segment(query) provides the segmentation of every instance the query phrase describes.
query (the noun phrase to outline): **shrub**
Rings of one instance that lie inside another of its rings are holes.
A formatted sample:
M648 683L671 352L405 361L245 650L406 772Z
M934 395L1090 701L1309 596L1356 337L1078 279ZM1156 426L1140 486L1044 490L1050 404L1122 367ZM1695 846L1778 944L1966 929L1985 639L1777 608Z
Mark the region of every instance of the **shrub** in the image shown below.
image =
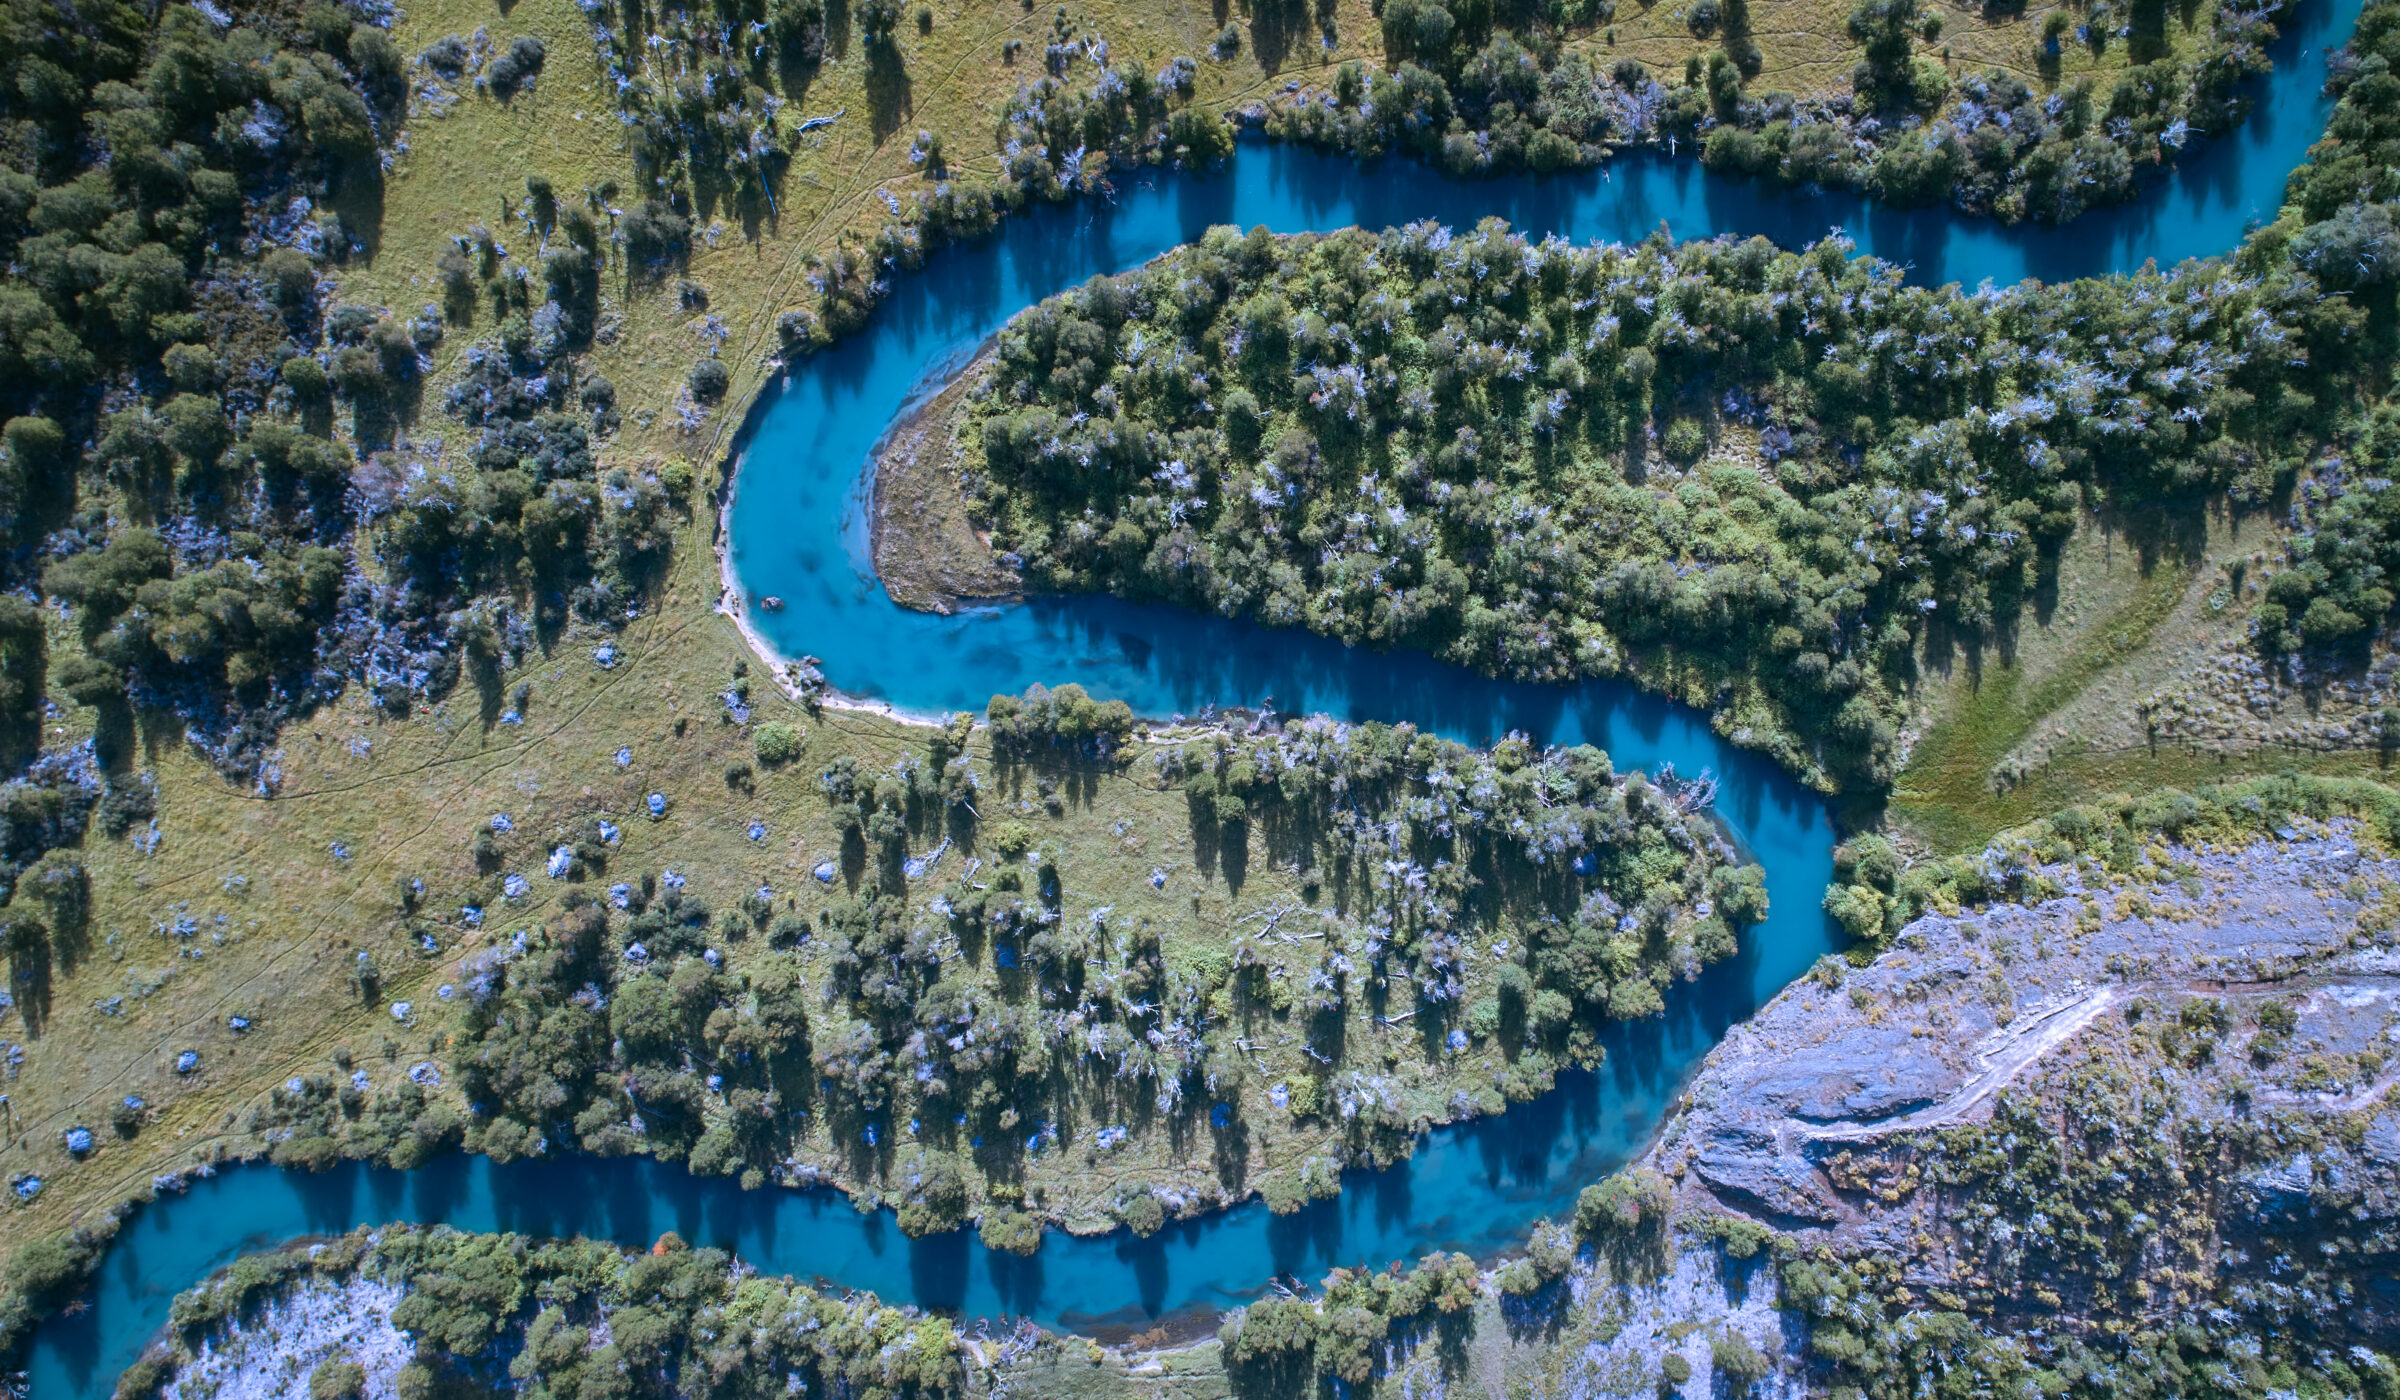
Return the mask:
M1579 1234L1595 1240L1612 1240L1653 1233L1663 1225L1671 1200L1671 1187L1663 1176L1645 1169L1628 1169L1584 1189L1577 1200L1576 1223Z
M1711 1361L1716 1374L1735 1395L1746 1393L1773 1370L1771 1363L1742 1333L1728 1329L1713 1339L1711 1345Z
M304 310L314 301L316 287L316 269L307 256L292 248L277 248L260 261L260 271L264 282L280 308L289 311Z
M1004 857L1015 858L1020 856L1034 844L1034 833L1022 822L1011 819L998 823L991 832L991 840L996 850Z
M356 1400L364 1393L366 1377L363 1367L347 1360L332 1360L320 1364L309 1377L309 1400Z
M405 93L407 64L405 56L387 32L368 24L353 24L347 38L350 64L371 96L380 103L394 104Z
M1040 1220L1024 1211L1013 1206L987 1212L980 1223L979 1234L985 1247L1028 1257L1038 1252L1043 1232Z
M62 428L49 417L23 416L8 419L3 430L6 446L4 471L0 471L0 511L18 517L31 498L60 492L72 481L73 465Z
M691 226L688 218L668 205L656 200L647 200L626 213L621 222L628 253L650 264L681 256L688 244Z
M1314 1348L1319 1322L1314 1308L1306 1300L1269 1298L1251 1304L1221 1327L1219 1334L1227 1360L1237 1369L1265 1368L1280 1369L1305 1359Z
M688 375L688 385L694 398L702 402L716 402L724 397L730 386L730 376L723 362L710 356L697 361Z
M506 52L494 59L487 69L486 80L491 91L504 100L531 84L542 68L546 59L546 49L541 39L528 35L514 40Z
M1680 417L1670 425L1662 440L1662 449L1670 460L1683 465L1691 465L1705 453L1707 446L1706 432L1695 420Z
M1836 884L1828 887L1822 903L1826 912L1834 917L1854 940L1871 940L1879 938L1883 930L1885 915L1884 898L1879 892L1869 886Z
M1144 1189L1119 1206L1117 1213L1119 1218L1136 1236L1147 1237L1157 1232L1166 1223L1163 1207L1153 1192Z
M295 355L283 361L279 376L297 399L309 402L322 400L330 390L329 377L324 367L314 358L306 355Z
M805 737L795 725L787 722L770 722L759 726L754 732L754 749L760 762L770 766L776 766L796 760L805 748Z
M657 482L660 489L669 499L679 504L687 502L695 486L695 470L688 461L679 458L668 461L657 473Z

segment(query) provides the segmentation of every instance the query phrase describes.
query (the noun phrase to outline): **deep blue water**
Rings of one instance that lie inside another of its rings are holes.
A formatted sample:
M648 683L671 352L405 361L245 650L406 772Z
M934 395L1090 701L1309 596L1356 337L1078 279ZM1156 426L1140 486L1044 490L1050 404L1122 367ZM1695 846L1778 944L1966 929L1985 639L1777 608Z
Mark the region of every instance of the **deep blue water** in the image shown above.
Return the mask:
M248 1249L367 1222L420 1221L647 1244L664 1230L734 1249L757 1266L974 1315L1023 1314L1053 1325L1108 1331L1252 1297L1273 1276L1313 1279L1329 1266L1413 1258L1437 1247L1487 1255L1519 1242L1532 1221L1562 1211L1578 1188L1638 1153L1691 1068L1725 1032L1836 944L1817 901L1830 875L1833 830L1824 805L1773 765L1723 744L1697 713L1611 682L1564 688L1497 683L1413 654L1358 653L1308 635L1096 598L1052 599L934 618L892 605L866 563L863 466L876 437L909 400L1020 308L1092 276L1130 268L1220 222L1290 231L1501 215L1529 233L1632 241L1663 224L1678 238L1757 233L1796 246L1838 227L1921 282L2057 280L2224 252L2277 209L2286 174L2324 129L2323 52L2354 25L2362 0L2304 4L2245 128L2197 153L2135 203L2053 231L1878 209L1861 199L1714 180L1687 163L1631 154L1602 176L1458 183L1402 161L1369 168L1288 148L1246 144L1227 172L1129 181L1110 200L1036 211L902 279L865 332L800 366L749 425L731 519L731 555L749 593L785 597L787 610L754 618L786 652L819 655L833 685L913 710L977 708L993 693L1073 680L1152 715L1272 698L1279 710L1401 720L1474 742L1518 728L1548 742L1595 742L1625 767L1713 768L1724 780L1718 811L1768 872L1774 912L1731 961L1677 992L1661 1019L1611 1031L1607 1065L1497 1119L1434 1132L1405 1166L1348 1176L1343 1197L1279 1219L1255 1203L1140 1239L1050 1237L1034 1260L988 1253L968 1234L908 1241L885 1211L862 1215L831 1191L742 1190L640 1160L492 1164L457 1156L410 1174L350 1167L315 1176L258 1166L234 1168L138 1211L103 1262L88 1310L44 1326L30 1356L34 1397L102 1396L163 1320L170 1297Z

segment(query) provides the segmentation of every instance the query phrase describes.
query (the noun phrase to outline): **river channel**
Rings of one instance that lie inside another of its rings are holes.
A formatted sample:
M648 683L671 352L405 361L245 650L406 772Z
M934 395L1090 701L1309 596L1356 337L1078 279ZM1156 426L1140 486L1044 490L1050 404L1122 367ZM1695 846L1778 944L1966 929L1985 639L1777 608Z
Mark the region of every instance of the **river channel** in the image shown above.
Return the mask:
M1010 218L993 237L940 252L897 283L863 332L797 366L754 412L740 441L729 545L744 591L787 601L752 620L785 653L817 655L834 687L916 712L979 707L993 693L1072 681L1154 716L1270 700L1278 710L1413 723L1473 743L1519 729L1549 743L1593 742L1624 768L1718 774L1720 816L1767 872L1773 910L1732 959L1675 992L1663 1017L1609 1031L1605 1065L1499 1117L1434 1131L1400 1167L1348 1174L1341 1197L1278 1218L1256 1201L1149 1237L1049 1235L1033 1259L986 1251L970 1232L910 1241L886 1211L860 1213L833 1191L753 1190L638 1159L492 1163L456 1155L409 1174L351 1165L321 1174L236 1166L139 1209L108 1252L83 1312L44 1324L29 1356L34 1397L103 1397L164 1320L170 1298L248 1249L367 1223L408 1221L647 1244L665 1230L733 1250L757 1267L974 1316L1014 1315L1106 1336L1250 1299L1277 1276L1312 1281L1330 1266L1410 1260L1438 1248L1493 1255L1641 1149L1701 1056L1839 940L1819 908L1836 836L1825 805L1773 764L1725 743L1699 713L1612 681L1559 688L1497 682L1413 653L1359 652L1311 635L1099 598L1042 599L939 616L899 609L875 580L868 556L865 463L884 427L1019 309L1097 275L1123 271L1223 223L1289 232L1500 216L1532 236L1634 241L1664 225L1676 239L1759 234L1795 247L1837 228L1925 284L2096 276L2225 252L2280 205L2285 177L2325 129L2324 54L2354 27L2361 0L2304 0L2272 52L2277 65L2241 130L2195 151L2133 203L2052 230L1878 207L1859 198L1716 179L1686 160L1629 152L1601 174L1459 183L1405 160L1371 165L1249 141L1222 172L1122 179L1113 193Z

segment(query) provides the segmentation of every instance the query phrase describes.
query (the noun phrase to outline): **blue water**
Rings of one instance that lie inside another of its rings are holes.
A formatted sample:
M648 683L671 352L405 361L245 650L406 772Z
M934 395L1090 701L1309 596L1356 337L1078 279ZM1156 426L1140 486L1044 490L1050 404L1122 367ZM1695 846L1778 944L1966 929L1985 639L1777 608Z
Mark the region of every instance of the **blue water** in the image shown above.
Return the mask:
M831 1191L743 1190L640 1160L516 1163L453 1157L411 1174L352 1167L314 1176L259 1166L234 1168L138 1211L104 1260L86 1311L45 1324L30 1354L33 1396L103 1396L160 1324L171 1296L248 1249L367 1222L420 1221L647 1244L665 1229L737 1251L756 1266L978 1316L1010 1314L1106 1334L1252 1297L1271 1279L1455 1248L1484 1256L1518 1243L1532 1220L1561 1212L1579 1188L1638 1153L1688 1073L1720 1036L1837 943L1817 903L1830 874L1833 828L1823 804L1771 764L1726 745L1696 713L1610 682L1567 688L1497 683L1410 653L1358 653L1309 635L1097 598L1052 599L938 617L898 609L875 582L866 557L863 467L874 440L909 400L1023 306L1101 273L1125 270L1222 222L1289 232L1498 215L1530 233L1633 241L1664 224L1676 238L1761 234L1795 247L1837 226L1923 283L2092 276L2224 252L2276 211L2287 173L2324 129L2323 51L2353 27L2362 0L2306 5L2274 50L2278 70L2243 130L2198 152L2134 203L2052 231L1880 209L1860 199L1715 180L1686 163L1633 154L1600 175L1458 184L1401 161L1370 168L1289 148L1246 144L1227 172L1132 181L1112 199L1037 211L903 279L864 333L803 364L750 423L730 525L732 559L749 593L785 597L785 612L753 616L784 651L819 655L834 686L914 710L977 708L993 693L1073 680L1150 715L1274 699L1277 709L1407 721L1472 742L1518 728L1551 743L1598 743L1623 767L1714 768L1724 780L1718 811L1767 872L1774 913L1728 962L1677 992L1663 1018L1611 1030L1601 1071L1563 1075L1557 1091L1499 1118L1434 1132L1403 1167L1347 1176L1342 1197L1281 1218L1254 1203L1142 1239L1051 1236L1033 1260L989 1253L968 1233L912 1242L885 1212L861 1214Z
M730 522L731 558L748 593L786 599L782 613L753 612L753 621L787 654L816 654L835 687L915 710L979 708L992 693L1073 680L1153 716L1273 697L1278 709L1414 721L1466 740L1487 740L1514 724L1558 741L1589 737L1625 761L1650 762L1607 726L1574 728L1588 693L1493 685L1449 667L1348 648L1304 633L1229 623L1097 597L1075 597L940 616L901 609L881 590L868 561L864 465L877 438L909 401L1023 307L1099 274L1127 270L1220 224L1263 225L1279 232L1386 226L1425 217L1460 225L1495 214L1532 236L1554 232L1573 240L1640 240L1663 223L1676 238L1760 234L1794 247L1842 226L1865 252L1905 265L1917 282L2057 280L2223 253L2278 210L2286 175L2322 133L2330 105L2321 92L2326 41L2351 31L2362 0L2310 5L2275 48L2279 67L2238 136L2209 144L2135 203L2055 228L2005 226L1931 211L1891 212L1854 196L1797 192L1711 177L1689 162L1632 154L1601 175L1459 183L1412 162L1356 163L1285 146L1249 143L1221 175L1155 177L1120 189L1114 199L1041 209L1009 221L992 240L939 254L899 283L868 329L808 361L759 407L742 452ZM1715 760L1706 740L1668 724L1659 758Z

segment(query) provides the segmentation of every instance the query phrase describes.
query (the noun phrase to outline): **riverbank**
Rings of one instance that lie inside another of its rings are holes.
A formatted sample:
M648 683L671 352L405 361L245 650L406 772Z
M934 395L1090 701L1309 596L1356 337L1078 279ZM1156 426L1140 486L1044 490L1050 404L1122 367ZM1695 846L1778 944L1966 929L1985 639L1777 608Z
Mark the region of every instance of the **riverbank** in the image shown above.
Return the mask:
M1023 580L992 553L989 538L969 518L959 478L961 445L956 439L962 409L986 380L994 358L993 341L987 340L964 366L943 376L940 389L897 419L870 455L870 547L876 575L893 600L902 607L947 615L966 604L1015 599L1023 593Z

